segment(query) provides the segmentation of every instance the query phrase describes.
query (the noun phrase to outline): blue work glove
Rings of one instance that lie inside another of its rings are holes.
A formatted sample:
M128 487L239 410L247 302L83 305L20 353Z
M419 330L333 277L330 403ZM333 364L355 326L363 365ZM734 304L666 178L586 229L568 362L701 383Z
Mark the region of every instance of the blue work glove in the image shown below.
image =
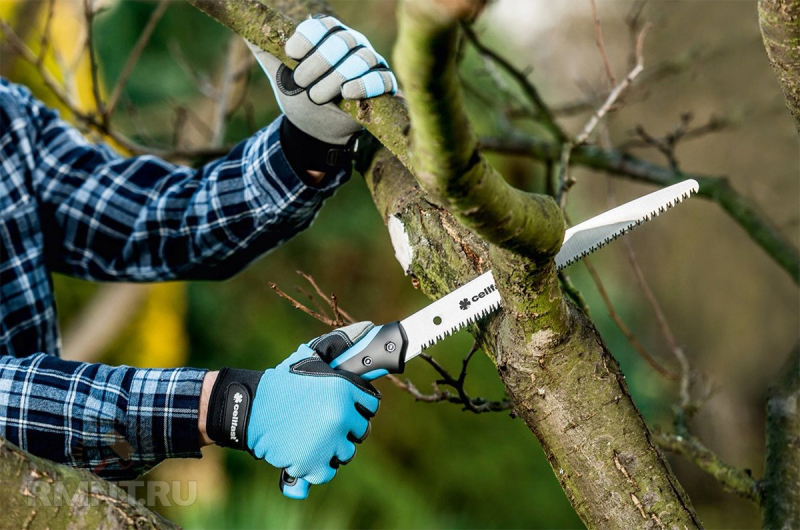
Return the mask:
M377 53L364 35L346 26L333 17L319 15L300 23L285 45L286 54L299 62L294 70L287 68L277 58L248 42L249 46L271 83L281 109L286 117L282 129L282 144L303 152L303 160L307 169L323 171L349 163L352 158L354 139L363 128L333 102L341 98L357 100L397 93L397 81L383 57Z
M302 478L313 484L328 483L335 475L338 467L349 462L355 456L355 444L364 441L370 430L369 420L377 411L381 395L369 382L350 372L332 370L328 363L366 335L375 326L370 322L360 322L331 332L299 347L297 351L276 367L263 372L223 368L220 372L210 395L207 425L208 436L219 445L244 450L278 468L285 468L292 477Z

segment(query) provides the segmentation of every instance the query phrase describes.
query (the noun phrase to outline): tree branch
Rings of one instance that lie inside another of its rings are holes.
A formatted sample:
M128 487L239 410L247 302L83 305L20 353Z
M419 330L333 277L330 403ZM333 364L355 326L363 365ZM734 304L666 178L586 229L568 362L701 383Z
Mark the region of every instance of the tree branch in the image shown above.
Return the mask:
M539 260L552 257L560 247L564 231L563 217L556 203L550 197L526 193L511 187L480 153L475 135L464 110L456 63L459 22L459 3L410 0L403 3L399 11L400 27L394 54L395 69L403 85L413 126L411 132L415 176L425 191L442 200L456 218L492 243L527 257Z
M662 449L679 454L696 465L700 469L714 477L722 486L725 491L733 492L744 498L756 503L760 503L760 492L757 481L748 473L738 469L725 462L715 453L702 444L698 438L692 435L685 435L662 433L654 433L655 440Z

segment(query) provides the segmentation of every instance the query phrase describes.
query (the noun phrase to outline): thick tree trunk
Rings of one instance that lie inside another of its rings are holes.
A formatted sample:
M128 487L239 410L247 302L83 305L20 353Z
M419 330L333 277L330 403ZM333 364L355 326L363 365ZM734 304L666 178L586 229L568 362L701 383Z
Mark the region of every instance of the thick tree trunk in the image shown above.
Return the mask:
M490 252L487 245L455 220L451 214L428 200L405 169L387 150L380 150L364 175L380 212L392 228L394 245L401 255L411 250L410 274L419 280L421 289L434 299L492 268L503 298L504 310L483 325L472 329L494 362L514 404L514 411L538 438L556 474L577 513L591 528L695 528L701 526L694 510L662 454L652 443L649 431L629 395L623 375L591 323L582 313L565 301L550 271L530 268L523 261L501 249Z
M767 450L765 474L762 484L763 502L762 507L763 523L765 528L787 530L800 528L800 343L798 343L789 356L767 401Z
M800 134L800 0L759 0L758 6L760 26L764 44L770 62L774 70L786 100L787 105L795 121L796 128Z
M150 528L159 529L179 528L139 503L119 487L86 471L58 464L29 454L0 437L0 523L0 527L22 529L67 528L78 530Z

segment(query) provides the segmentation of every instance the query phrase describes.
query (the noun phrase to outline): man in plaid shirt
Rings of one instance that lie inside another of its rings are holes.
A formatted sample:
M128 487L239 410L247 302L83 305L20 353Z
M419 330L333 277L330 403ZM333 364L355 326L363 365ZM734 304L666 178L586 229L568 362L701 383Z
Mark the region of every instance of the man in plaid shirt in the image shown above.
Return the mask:
M330 17L317 17L303 22L285 46L288 54L300 62L294 72L255 48L257 59L269 77L285 115L237 146L225 157L196 169L173 165L150 155L124 159L104 145L93 145L23 88L0 78L0 435L31 453L72 466L85 467L108 479L132 479L168 457L200 457L200 446L212 443L239 448L314 484L331 480L339 464L348 462L369 430L368 418L376 412L380 395L362 379L330 370L325 361L347 349L373 327L367 322L337 330L302 347L279 366L265 372L222 368L218 373L193 368L143 369L61 361L51 272L100 281L155 281L229 278L261 255L308 227L325 199L348 178L355 138L362 128L330 102L338 98L363 99L397 91L393 74L363 36ZM119 454L120 440L129 446L128 454Z

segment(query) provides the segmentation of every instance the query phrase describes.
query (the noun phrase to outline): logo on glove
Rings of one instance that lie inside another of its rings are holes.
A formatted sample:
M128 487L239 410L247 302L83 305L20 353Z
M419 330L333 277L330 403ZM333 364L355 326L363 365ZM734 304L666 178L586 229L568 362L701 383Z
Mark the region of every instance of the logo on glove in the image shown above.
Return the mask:
M239 441L236 435L236 429L238 425L239 419L239 408L240 404L243 400L243 396L240 392L236 392L233 397L234 405L232 414L232 418L230 430L230 439L238 443Z

